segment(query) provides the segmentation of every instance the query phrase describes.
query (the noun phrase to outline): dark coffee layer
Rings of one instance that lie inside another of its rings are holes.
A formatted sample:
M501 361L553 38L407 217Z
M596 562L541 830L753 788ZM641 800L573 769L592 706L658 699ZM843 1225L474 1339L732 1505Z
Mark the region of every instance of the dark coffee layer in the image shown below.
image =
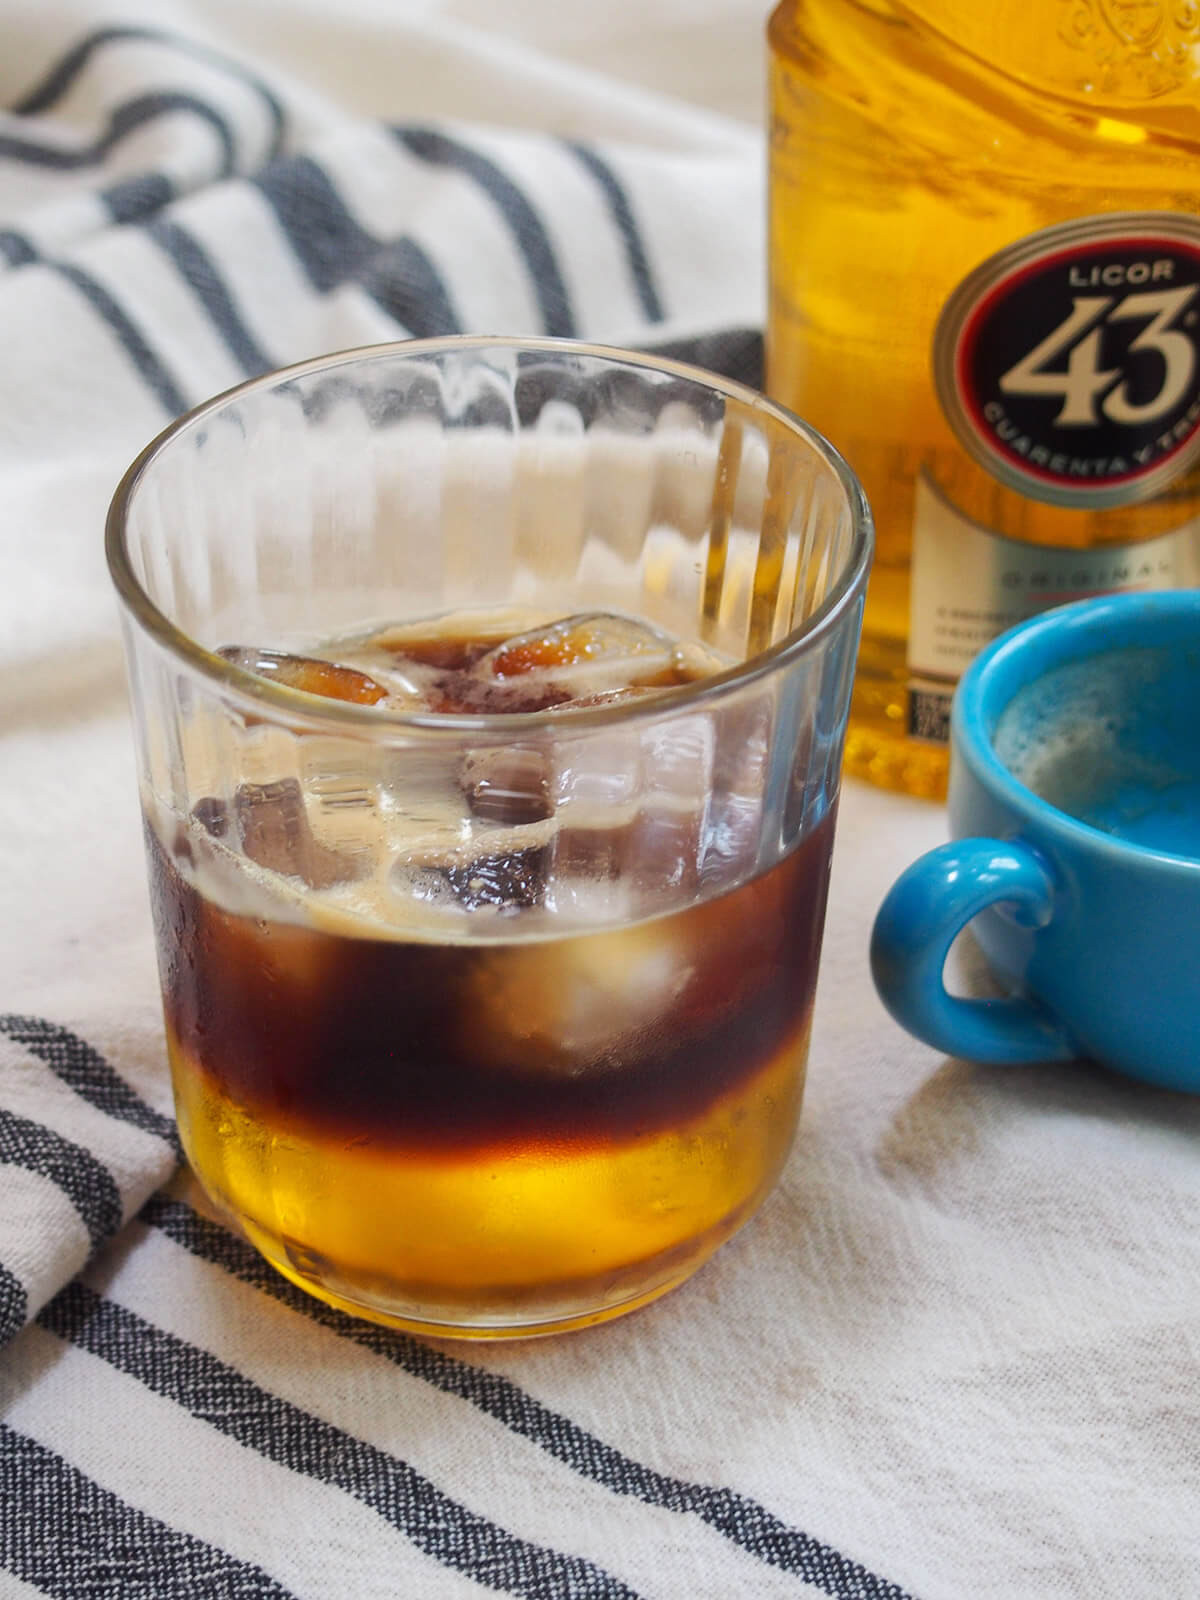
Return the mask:
M510 1007L496 1030L477 1009L480 994L504 1006L510 962L527 967L545 949L549 984L562 969L552 956L564 944L451 945L355 938L289 922L231 914L208 901L181 873L151 831L149 852L167 1020L185 1056L231 1101L277 1131L422 1150L602 1145L685 1125L757 1072L804 1030L815 986L833 823L832 813L781 864L751 882L714 900L629 931L629 963L644 962L656 946L682 956L648 1022L628 1027L614 1014L611 1044L581 1059ZM592 937L605 940L605 961L622 960L620 931Z

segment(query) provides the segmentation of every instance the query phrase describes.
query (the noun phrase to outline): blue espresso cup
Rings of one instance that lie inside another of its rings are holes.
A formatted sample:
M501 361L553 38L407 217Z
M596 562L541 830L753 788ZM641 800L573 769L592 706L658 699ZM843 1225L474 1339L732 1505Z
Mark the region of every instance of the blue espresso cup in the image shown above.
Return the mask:
M1146 1082L1200 1092L1200 591L1128 594L1085 600L1038 616L1001 636L977 657L959 684L952 711L949 822L953 840L916 861L893 886L877 916L870 952L875 983L892 1016L918 1037L943 1052L998 1064L1087 1057ZM968 923L1006 998L966 1000L947 993L942 972L952 941Z

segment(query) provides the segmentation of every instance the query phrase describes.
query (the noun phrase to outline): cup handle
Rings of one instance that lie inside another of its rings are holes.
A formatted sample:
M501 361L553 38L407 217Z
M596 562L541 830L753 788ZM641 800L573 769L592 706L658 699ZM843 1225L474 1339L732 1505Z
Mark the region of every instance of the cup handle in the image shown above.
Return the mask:
M985 838L963 838L930 851L910 866L893 885L878 912L871 939L871 968L876 987L887 1009L902 1026L930 1045L949 1054L988 1063L1009 1064L1071 1059L1077 1055L1064 1029L1040 1003L1026 998L964 999L949 995L944 984L944 966L952 943L961 930L984 908L1002 902L1012 906L1017 920L1028 927L1045 927L1053 914L1054 884L1048 869L1034 851L1019 842Z

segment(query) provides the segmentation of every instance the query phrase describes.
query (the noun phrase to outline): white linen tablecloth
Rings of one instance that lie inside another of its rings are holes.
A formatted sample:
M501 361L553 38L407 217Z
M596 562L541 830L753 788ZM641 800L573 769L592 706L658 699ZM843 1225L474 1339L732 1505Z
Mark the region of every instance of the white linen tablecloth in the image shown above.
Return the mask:
M802 1131L782 1182L760 1216L684 1289L627 1320L539 1344L464 1348L416 1341L341 1317L293 1291L212 1219L176 1164L120 649L100 540L106 502L125 464L175 413L251 373L334 348L430 331L553 332L675 350L756 382L763 314L765 5L759 0L624 0L587 8L557 0L195 0L195 4L0 3L0 424L0 1334L0 1597L451 1596L900 1599L1191 1600L1200 1593L1200 1102L1115 1080L1085 1066L990 1070L940 1058L896 1029L873 996L865 958L872 915L899 869L945 836L942 808L848 783L844 789Z

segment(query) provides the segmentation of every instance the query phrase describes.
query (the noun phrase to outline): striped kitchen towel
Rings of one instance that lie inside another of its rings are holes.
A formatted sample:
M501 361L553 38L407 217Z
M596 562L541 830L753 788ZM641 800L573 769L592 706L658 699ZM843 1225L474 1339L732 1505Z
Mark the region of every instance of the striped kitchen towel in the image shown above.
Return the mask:
M580 1394L577 1417L545 1403L500 1361L482 1362L354 1321L298 1294L208 1214L182 1174L165 1190L179 1159L157 1006L116 616L100 554L104 505L127 461L175 414L246 377L335 347L457 331L566 335L663 349L756 384L761 371L762 153L759 140L601 88L584 73L566 73L570 95L534 130L478 124L451 77L442 118L407 119L405 97L371 118L187 24L95 14L81 3L0 9L0 331L0 817L7 910L0 927L0 1401L0 1596L436 1598L494 1591L532 1597L832 1596L900 1600L900 1587L769 1507L769 1495L724 1488L653 1434L620 1445L619 1417ZM630 1364L628 1394L649 1417L667 1392ZM606 1347L580 1342L581 1375ZM638 138L596 137L609 121Z
M547 334L668 348L753 382L762 362L764 146L758 129L636 86L669 82L715 107L763 72L764 0L0 0L0 361L0 1600L450 1600L491 1594L558 1600L1193 1600L1200 1592L1199 1102L1073 1066L987 1070L939 1058L894 1027L872 994L865 948L878 901L902 866L946 835L937 807L844 784L804 1117L796 1147L767 1206L687 1287L625 1319L559 1339L469 1348L413 1339L344 1317L291 1288L213 1216L178 1163L152 944L126 685L101 536L106 505L126 464L178 411L256 372L338 347L443 330ZM830 157L858 86L840 71L824 132ZM1074 20L1102 34L1115 7L1078 0ZM813 2L803 13L823 29L836 8Z

